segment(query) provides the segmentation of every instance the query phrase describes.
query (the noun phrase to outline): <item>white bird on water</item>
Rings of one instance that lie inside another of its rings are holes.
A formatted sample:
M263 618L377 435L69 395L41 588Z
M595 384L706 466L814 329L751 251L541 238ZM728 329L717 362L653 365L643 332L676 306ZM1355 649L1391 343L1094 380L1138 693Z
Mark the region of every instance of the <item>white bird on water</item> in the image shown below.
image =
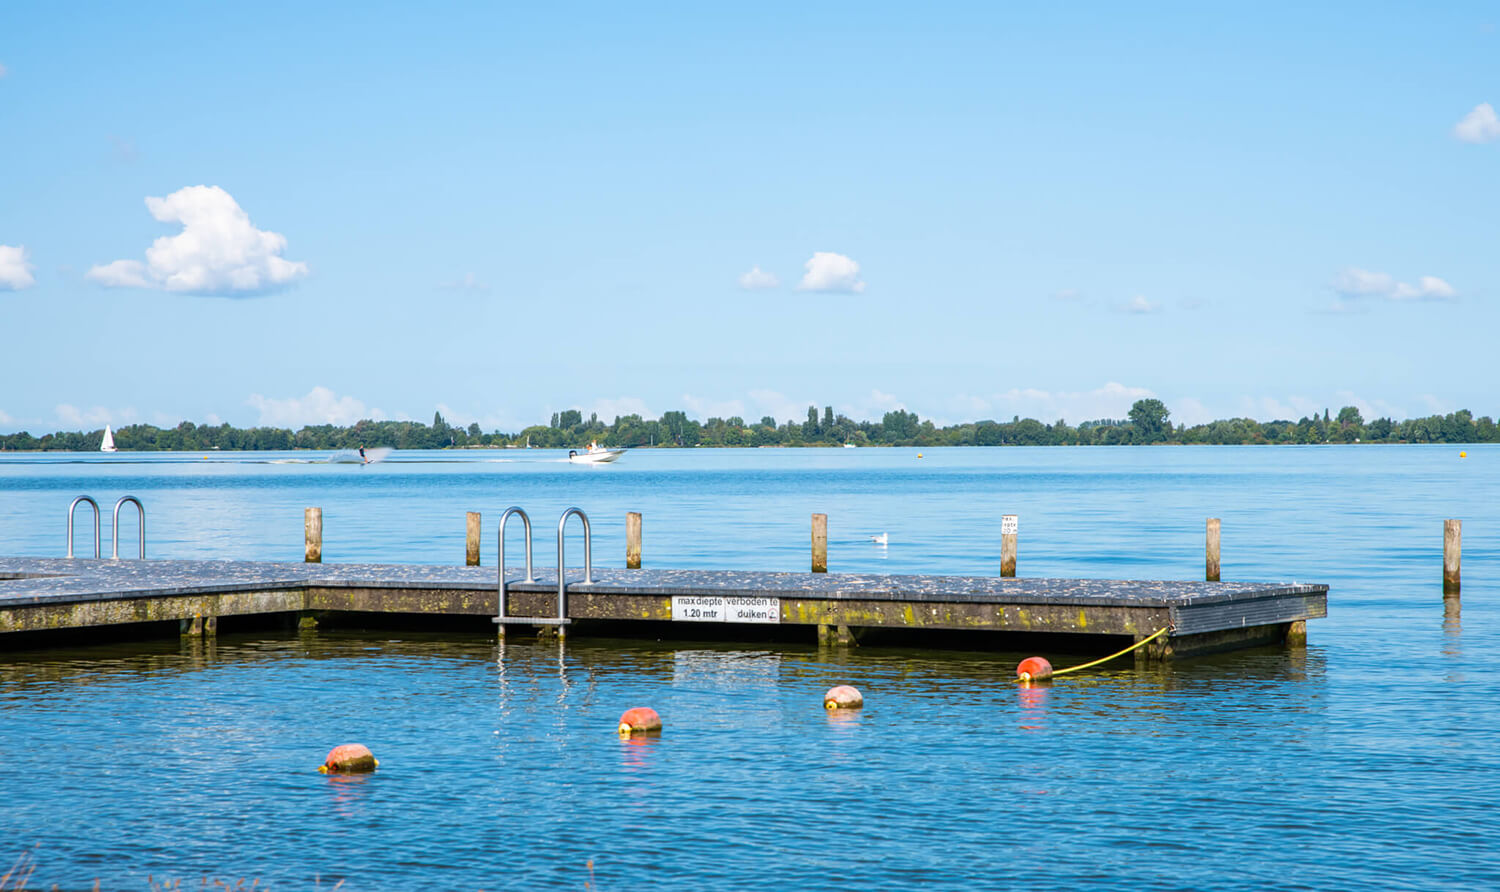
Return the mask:
M882 546L887 546L889 541L888 536L888 532L884 532L878 535L873 535L869 537L870 541L875 544Z

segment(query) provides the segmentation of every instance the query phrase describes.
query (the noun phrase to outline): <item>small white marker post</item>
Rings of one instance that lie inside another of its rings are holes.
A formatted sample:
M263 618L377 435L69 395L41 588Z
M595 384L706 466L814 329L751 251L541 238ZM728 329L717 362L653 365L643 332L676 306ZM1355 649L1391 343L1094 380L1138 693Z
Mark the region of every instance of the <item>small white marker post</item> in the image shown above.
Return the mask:
M1014 577L1016 573L1017 547L1018 537L1018 515L1003 515L1001 525L1002 542L1001 571L1000 576L1005 577Z

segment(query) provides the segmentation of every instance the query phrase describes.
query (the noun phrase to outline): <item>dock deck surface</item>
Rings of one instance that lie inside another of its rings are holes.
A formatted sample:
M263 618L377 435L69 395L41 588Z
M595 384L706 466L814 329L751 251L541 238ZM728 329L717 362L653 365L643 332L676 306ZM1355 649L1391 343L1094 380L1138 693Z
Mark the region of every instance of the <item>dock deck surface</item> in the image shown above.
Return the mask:
M568 570L567 613L569 620L674 620L675 598L769 599L771 615L757 622L865 628L900 627L1144 636L1166 625L1181 654L1186 644L1228 643L1285 636L1287 626L1326 615L1327 585L1296 582L1210 582L650 569L595 569L593 583L582 583L582 570ZM254 614L335 611L496 615L498 575L493 567L387 564L316 564L289 562L79 559L0 557L0 633L147 621ZM507 608L515 626L557 615L556 569L536 568L533 583L522 582L524 568L507 569Z

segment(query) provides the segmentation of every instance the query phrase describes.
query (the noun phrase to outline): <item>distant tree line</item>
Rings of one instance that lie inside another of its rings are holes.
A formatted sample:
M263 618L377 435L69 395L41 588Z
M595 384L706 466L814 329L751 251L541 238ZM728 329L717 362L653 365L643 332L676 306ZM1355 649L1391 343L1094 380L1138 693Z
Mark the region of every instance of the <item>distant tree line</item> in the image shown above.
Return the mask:
M618 416L608 425L593 414L586 421L577 409L554 413L549 424L530 426L517 433L483 432L477 422L465 428L450 425L436 412L431 425L408 421L361 421L351 426L314 425L295 430L271 427L199 426L187 421L167 430L150 425L128 425L114 432L116 448L126 451L291 450L334 450L381 446L408 449L511 447L568 448L594 441L613 446L693 447L697 446L786 447L831 446L1027 446L1056 445L1414 443L1465 443L1500 442L1500 431L1488 415L1475 419L1469 410L1398 421L1383 417L1366 422L1356 407L1345 406L1334 417L1327 411L1294 421L1234 418L1189 426L1171 424L1169 409L1158 399L1137 400L1125 419L1100 419L1071 426L1061 419L1051 424L1017 417L1008 422L984 420L941 427L906 410L887 411L880 421L855 421L826 407L820 412L810 405L805 421L779 421L768 415L753 423L736 415L699 422L676 410L650 421L636 414ZM58 432L36 437L26 432L0 436L0 451L98 451L103 429L87 432Z

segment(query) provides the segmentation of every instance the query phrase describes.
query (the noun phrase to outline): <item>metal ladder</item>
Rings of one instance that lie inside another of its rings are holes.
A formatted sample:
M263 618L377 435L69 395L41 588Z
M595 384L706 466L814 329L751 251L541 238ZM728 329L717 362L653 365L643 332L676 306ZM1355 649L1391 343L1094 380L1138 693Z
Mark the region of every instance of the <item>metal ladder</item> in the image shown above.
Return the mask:
M505 525L511 514L519 515L523 521L526 555L526 583L534 583L532 556L532 530L529 517L523 509L513 506L503 513L499 523L497 572L498 614L493 621L502 626L507 623L565 626L571 622L567 615L566 567L565 552L565 532L567 520L576 515L583 524L585 553L583 584L592 584L591 527L587 515L578 507L571 507L564 511L558 523L557 541L558 553L557 568L558 580L557 613L556 617L515 617L507 613L507 582L505 576Z
M88 503L93 510L94 532L94 559L101 559L101 545L100 530L101 512L98 504L94 499L86 495L81 495L73 500L69 507L67 519L67 548L66 557L70 559L74 557L74 518L76 510L80 503ZM145 511L141 500L131 495L127 495L120 498L114 506L112 518L112 560L119 560L119 516L121 508L126 502L133 503L138 510L139 526L139 544L138 559L145 560Z

